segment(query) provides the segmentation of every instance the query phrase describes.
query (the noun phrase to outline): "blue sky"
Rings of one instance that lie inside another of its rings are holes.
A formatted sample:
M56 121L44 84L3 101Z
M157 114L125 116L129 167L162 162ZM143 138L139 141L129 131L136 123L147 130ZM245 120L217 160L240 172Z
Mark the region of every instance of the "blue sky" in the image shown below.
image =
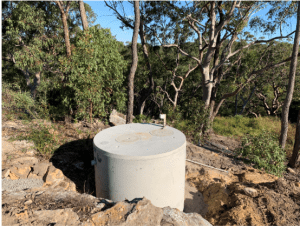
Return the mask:
M112 35L115 36L118 41L127 42L131 42L132 38L133 30L126 30L125 28L123 31L120 27L121 23L120 22L109 8L105 5L104 1L83 1L89 4L97 15L97 19L95 24L99 24L104 28L110 28ZM295 30L296 24L296 17L291 19L286 22L289 24L289 27L284 27L282 32L284 36L285 35ZM124 8L127 15L134 17L134 11L132 5L126 1L124 1ZM264 36L266 40L280 35L279 30L277 33L270 35L263 34L259 32L255 32L254 35L258 38ZM264 18L269 9L266 8L253 15L254 16L259 16ZM250 28L245 29L250 31Z

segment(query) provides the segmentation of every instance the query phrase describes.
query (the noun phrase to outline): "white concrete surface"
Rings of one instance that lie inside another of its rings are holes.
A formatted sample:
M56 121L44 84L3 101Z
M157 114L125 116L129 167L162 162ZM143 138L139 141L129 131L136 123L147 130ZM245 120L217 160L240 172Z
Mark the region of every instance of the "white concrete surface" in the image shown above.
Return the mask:
M184 206L185 170L186 148L186 138L184 134L178 130L167 126L162 130L162 125L152 124L139 124L141 123L116 126L102 131L95 136L94 141L94 155L96 162L95 168L96 194L99 197L110 199L116 202L126 199L130 200L137 198L145 197L151 201L155 206L162 207L170 206L172 208L177 208L182 211Z

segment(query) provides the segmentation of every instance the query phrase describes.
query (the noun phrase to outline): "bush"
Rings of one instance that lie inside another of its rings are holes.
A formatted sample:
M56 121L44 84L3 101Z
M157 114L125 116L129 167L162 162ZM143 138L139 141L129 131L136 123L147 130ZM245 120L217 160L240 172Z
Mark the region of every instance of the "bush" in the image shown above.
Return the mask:
M112 106L117 109L121 108L125 105L126 95L122 85L125 78L123 75L123 71L126 65L125 61L119 52L120 44L111 34L109 29L101 29L95 25L87 31L83 31L75 36L75 44L73 47L72 56L69 58L62 57L60 60L61 64L61 68L66 74L67 81L66 86L72 91L74 91L74 98L68 94L65 94L64 103L71 109L76 109L76 118L92 119L93 117L98 116L103 117L107 115Z
M47 118L47 115L45 115L45 111L43 107L43 106L37 104L35 100L31 97L30 92L26 91L22 91L19 85L15 83L13 84L8 84L5 82L3 82L2 87L2 96L3 98L2 107L6 109L6 115L10 115L14 118L28 119L37 119L42 117Z
M249 160L255 164L254 167L256 168L263 169L267 172L278 176L282 176L283 171L285 171L285 167L284 162L286 159L286 154L283 149L281 149L279 145L277 136L273 133L263 130L258 136L249 135L242 138L242 147L239 152L243 157L247 157Z

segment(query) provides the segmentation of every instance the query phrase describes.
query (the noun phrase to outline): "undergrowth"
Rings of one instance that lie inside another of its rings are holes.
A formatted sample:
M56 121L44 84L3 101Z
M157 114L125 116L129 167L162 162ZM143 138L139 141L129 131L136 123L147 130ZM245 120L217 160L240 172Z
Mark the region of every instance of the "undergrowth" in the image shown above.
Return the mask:
M286 159L286 155L285 151L281 148L279 146L278 140L276 135L272 132L266 130L262 130L257 136L251 135L247 135L242 138L242 147L239 151L240 155L247 158L254 163L254 167L259 169L263 169L267 172L281 177L283 172L285 171L286 167L284 163Z
M245 117L238 115L234 117L216 117L213 124L213 129L215 133L221 135L230 137L234 137L236 139L241 139L244 135L248 135L253 137L257 136L258 138L264 132L268 132L274 134L274 137L276 137L275 141L279 141L280 132L281 128L281 122L279 118L275 117L263 117L253 118ZM295 133L296 129L294 124L289 124L288 129L288 135L285 149L288 157L291 156L294 144Z

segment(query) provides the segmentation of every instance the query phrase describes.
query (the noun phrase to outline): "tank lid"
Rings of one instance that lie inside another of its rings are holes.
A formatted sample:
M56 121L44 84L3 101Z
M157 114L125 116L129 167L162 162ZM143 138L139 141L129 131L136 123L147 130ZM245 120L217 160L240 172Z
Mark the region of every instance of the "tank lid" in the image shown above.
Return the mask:
M104 130L98 133L94 138L94 146L101 150L112 154L128 156L148 156L157 155L170 152L182 146L186 142L186 138L184 134L178 130L174 128L167 126L163 129L162 125L145 123L134 123L112 127Z

